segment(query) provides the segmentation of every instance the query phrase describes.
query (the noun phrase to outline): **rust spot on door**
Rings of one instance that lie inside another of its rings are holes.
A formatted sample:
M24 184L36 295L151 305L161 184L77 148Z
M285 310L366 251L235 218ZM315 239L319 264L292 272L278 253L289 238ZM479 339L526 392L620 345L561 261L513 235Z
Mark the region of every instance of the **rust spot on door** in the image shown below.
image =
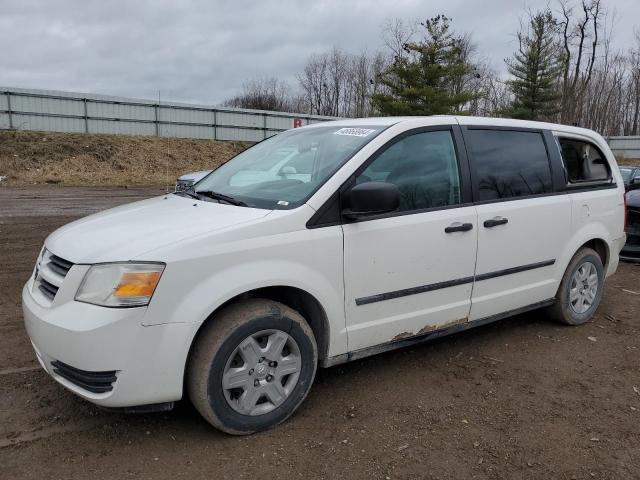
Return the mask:
M463 324L469 321L468 316L448 322L442 324L432 325L427 325L422 328L416 333L407 332L403 332L393 337L390 341L396 341L413 337L425 335L434 332L447 329L456 325Z
M427 325L418 331L417 335L422 335L449 328L456 325L461 324L468 322L468 317L463 317L465 318L458 319L441 324L435 325Z
M395 341L407 338L414 336L414 334L410 332L403 332L397 335L392 338L392 341Z

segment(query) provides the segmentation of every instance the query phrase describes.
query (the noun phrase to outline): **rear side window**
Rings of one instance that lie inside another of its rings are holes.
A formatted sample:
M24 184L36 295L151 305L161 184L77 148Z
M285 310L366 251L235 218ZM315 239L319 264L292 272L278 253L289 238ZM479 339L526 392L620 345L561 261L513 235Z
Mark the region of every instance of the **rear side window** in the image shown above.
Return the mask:
M537 132L501 130L471 129L465 135L472 154L471 158L475 171L479 201L485 201L499 199L514 198L549 193L553 191L551 172L546 147L541 133Z
M589 142L565 138L558 138L565 170L565 173L568 183L574 183L594 181L605 181L611 179L611 173L607 162L604 156L599 149Z

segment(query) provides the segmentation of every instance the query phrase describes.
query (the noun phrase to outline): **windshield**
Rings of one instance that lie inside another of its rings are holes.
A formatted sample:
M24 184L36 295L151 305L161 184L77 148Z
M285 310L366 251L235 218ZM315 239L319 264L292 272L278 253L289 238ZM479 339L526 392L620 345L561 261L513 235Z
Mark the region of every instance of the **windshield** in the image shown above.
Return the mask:
M631 180L632 169L625 168L621 168L620 171L621 174L624 182L627 183Z
M335 126L325 126L306 129L293 129L274 136L246 150L218 168L195 185L195 192L213 192L224 195L251 207L275 209L284 209L295 208L303 203L336 171L351 157L385 128L381 126L365 126L354 128L347 128Z

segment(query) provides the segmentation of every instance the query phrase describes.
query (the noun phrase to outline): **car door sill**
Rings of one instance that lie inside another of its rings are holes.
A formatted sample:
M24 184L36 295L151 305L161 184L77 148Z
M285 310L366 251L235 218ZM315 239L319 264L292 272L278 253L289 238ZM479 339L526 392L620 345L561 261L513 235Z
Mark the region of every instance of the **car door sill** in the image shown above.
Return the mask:
M403 338L327 358L321 361L321 366L327 368L354 360L360 359L386 352L428 342L439 338L498 321L502 319L524 313L533 310L549 306L554 302L554 298L546 300L505 312L474 320L431 331L424 334Z

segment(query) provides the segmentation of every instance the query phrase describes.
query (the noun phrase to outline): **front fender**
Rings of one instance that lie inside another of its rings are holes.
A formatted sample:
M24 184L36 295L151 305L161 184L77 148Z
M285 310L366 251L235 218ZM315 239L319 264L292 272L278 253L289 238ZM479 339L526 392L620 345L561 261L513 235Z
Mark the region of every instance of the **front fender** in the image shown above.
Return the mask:
M305 235L297 233L286 234L277 241L265 239L261 242L251 241L216 247L215 253L207 252L202 256L185 256L173 262L167 262L167 266L143 321L144 326L164 323L190 323L200 325L223 304L239 295L260 288L278 286L293 287L304 291L313 296L324 309L330 326L329 355L344 353L347 347L344 308L343 265L341 232L338 227L333 234L327 229L316 229Z

